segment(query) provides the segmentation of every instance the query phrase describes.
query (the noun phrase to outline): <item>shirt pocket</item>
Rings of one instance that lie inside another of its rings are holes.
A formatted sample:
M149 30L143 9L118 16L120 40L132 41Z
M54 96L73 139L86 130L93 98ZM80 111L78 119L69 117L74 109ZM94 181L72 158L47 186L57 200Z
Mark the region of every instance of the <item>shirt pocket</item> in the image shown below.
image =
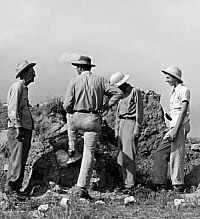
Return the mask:
M179 93L175 95L171 103L171 107L172 109L176 109L181 108L181 104L182 104L181 100L181 96Z

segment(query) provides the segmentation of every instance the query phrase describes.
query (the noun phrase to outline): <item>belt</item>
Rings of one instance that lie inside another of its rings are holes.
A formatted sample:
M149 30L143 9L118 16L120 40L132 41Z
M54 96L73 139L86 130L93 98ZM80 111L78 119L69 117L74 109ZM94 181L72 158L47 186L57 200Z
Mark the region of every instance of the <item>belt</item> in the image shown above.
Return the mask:
M135 116L133 117L128 117L120 115L119 114L119 119L129 120L133 120L136 121L136 117Z
M88 113L97 114L101 114L97 111L93 111L85 110L75 110L75 112L82 113Z

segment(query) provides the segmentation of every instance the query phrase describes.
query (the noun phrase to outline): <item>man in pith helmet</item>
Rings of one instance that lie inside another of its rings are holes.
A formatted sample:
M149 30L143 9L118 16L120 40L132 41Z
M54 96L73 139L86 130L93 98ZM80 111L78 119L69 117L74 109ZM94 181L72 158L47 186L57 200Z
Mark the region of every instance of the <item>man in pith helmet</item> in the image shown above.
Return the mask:
M183 192L184 188L184 168L185 146L185 141L187 133L190 131L189 115L190 107L190 91L183 83L181 70L176 66L169 66L166 70L162 70L166 77L166 81L172 88L172 94L170 100L170 112L168 117L169 121L169 131L165 135L162 141L154 155L154 159L153 174L154 178L153 181L155 186L154 189L158 190L163 189L167 189L167 181L168 161L170 166L170 176L174 190L178 192Z
M141 91L127 83L128 78L129 80L129 75L125 75L121 72L117 72L112 74L110 78L110 83L118 87L123 93L123 98L119 101L116 114L116 118L115 135L118 139L118 144L119 152L117 161L122 171L123 178L123 182L122 191L125 193L131 194L134 192L134 188L136 180L136 168L135 159L137 151L138 138L140 137L143 117L143 105Z

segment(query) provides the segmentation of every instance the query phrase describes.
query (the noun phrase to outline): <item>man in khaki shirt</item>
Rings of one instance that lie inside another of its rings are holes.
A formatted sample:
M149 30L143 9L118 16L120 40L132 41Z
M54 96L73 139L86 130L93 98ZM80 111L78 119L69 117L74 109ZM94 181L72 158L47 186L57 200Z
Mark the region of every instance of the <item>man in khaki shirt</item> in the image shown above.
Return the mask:
M77 62L73 62L72 65L76 66L78 74L76 77L72 79L68 88L65 100L64 101L64 107L68 114L68 128L69 148L75 150L77 141L77 130L84 130L84 147L82 161L79 175L77 183L77 188L79 197L87 199L92 199L88 192L87 188L89 187L90 181L92 175L94 163L94 153L97 141L98 136L101 130L102 119L100 113L108 109L116 103L122 96L122 92L116 87L112 85L109 85L108 81L101 77L97 75L92 74L91 69L96 65L91 64L91 59L86 56L81 56ZM104 97L105 95L109 97L109 101L104 104Z
M128 78L129 80L129 75L125 75L121 72L117 72L112 74L110 78L110 83L118 87L124 93L123 98L119 101L116 114L116 118L115 135L118 139L118 144L119 152L117 161L121 169L123 177L123 181L122 192L129 194L132 194L133 192L136 180L136 167L135 160L137 149L138 139L140 136L142 124L143 116L143 105L141 91L127 83Z
M20 190L22 186L24 175L25 166L31 145L32 131L34 126L32 116L29 108L28 93L28 85L33 82L36 75L33 68L37 63L29 63L25 60L17 65L16 72L17 70L16 78L19 78L19 80L11 85L8 92L7 96L8 112L8 130L7 135L9 146L9 161L7 177L5 189L6 193L10 195L18 195L19 198L22 193Z

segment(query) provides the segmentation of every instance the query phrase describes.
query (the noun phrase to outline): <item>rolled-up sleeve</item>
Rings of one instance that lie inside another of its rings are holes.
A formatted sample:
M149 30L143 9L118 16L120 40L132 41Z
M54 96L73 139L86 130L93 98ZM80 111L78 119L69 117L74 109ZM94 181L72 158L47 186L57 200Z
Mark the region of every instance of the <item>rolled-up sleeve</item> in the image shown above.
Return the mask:
M109 98L108 105L110 107L114 105L123 97L123 93L120 89L113 85L110 85L106 80L105 85L105 96L106 94Z
M143 116L143 104L141 92L139 89L135 89L135 95L134 95L136 106L136 122L135 126L141 128L142 124Z

